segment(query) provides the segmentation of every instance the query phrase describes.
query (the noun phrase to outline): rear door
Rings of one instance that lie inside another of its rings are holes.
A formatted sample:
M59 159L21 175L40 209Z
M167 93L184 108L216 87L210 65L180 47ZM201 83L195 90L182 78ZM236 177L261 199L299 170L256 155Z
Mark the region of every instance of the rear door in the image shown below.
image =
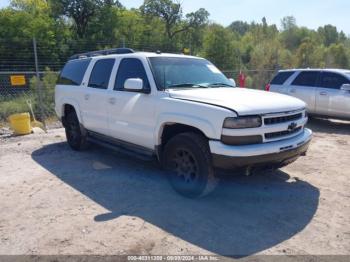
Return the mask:
M56 86L55 99L55 108L59 115L62 109L58 107L60 107L65 103L64 100L69 97L69 103L76 107L79 119L81 116L81 109L83 100L83 96L85 87L82 83L85 75L91 61L91 59L75 59L67 62L61 72Z
M270 83L270 90L271 92L275 92L285 94L287 93L287 85L286 85L289 81L289 80L295 73L295 71L280 71L282 72L278 72L278 74L274 77Z
M109 135L108 118L108 112L107 108L108 102L108 91L107 91L112 70L115 63L115 58L107 58L105 59L101 59L92 64L91 73L84 84L87 86L84 89L82 107L82 114L84 126L86 129L105 135Z
M350 119L350 92L348 91L341 90L341 86L344 84L350 84L350 80L338 73L332 72L322 72L320 76L319 86L317 87L316 98L316 113L322 115L333 117L348 118Z
M291 84L287 86L287 94L294 97L298 98L302 100L307 104L307 108L308 112L313 113L315 113L316 109L316 83L317 83L320 72L318 71L301 71L292 82Z

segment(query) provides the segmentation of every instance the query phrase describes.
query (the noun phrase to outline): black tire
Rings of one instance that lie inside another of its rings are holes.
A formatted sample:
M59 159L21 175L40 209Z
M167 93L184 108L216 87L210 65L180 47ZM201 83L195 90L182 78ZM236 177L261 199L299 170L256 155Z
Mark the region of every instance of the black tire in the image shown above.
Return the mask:
M204 196L208 194L214 190L219 180L214 175L214 169L212 165L212 160L207 139L200 135L195 133L182 133L172 138L165 146L163 152L163 166L167 171L170 183L175 191L186 197L192 198L196 198Z
M86 135L83 135L79 121L75 111L74 111L67 113L65 124L65 130L67 141L70 146L73 150L80 151L86 149L88 146L87 138Z

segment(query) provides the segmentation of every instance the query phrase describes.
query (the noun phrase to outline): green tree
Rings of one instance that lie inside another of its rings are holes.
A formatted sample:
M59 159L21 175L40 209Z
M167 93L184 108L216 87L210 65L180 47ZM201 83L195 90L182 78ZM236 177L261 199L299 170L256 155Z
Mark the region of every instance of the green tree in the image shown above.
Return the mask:
M148 16L161 18L164 22L165 28L165 32L169 40L173 40L176 35L182 32L186 32L192 28L196 28L200 27L204 25L208 22L209 13L203 8L191 13L187 14L184 19L181 3L170 0L145 0L143 5L140 8L143 14Z
M54 61L57 59L56 46L56 33L58 29L56 26L55 22L50 16L49 8L45 0L18 0L12 2L10 7L0 10L0 39L6 39L6 41L0 41L0 53L3 61L1 62L13 67L10 69L32 70L34 65L33 60L34 58L32 40L35 37L38 43L42 47L39 51L39 55L43 61ZM18 65L13 62L17 61Z
M323 27L319 27L318 30L319 35L321 36L323 41L324 45L328 47L329 46L332 44L337 43L339 39L339 34L336 27L331 25L326 25Z
M117 36L116 33L119 26L119 12L120 8L118 4L112 3L106 3L100 6L99 6L95 13L91 18L86 29L86 35L83 37L90 43L95 43L97 44L96 48L104 48L104 46L119 44L120 40Z
M163 33L163 25L161 19L153 19L146 21L146 18L142 16L139 10L133 9L132 10L120 9L118 12L118 25L115 29L115 35L119 40L123 40L127 47L128 46L140 50L145 50L152 51L161 50L163 47L165 37Z
M63 16L70 18L74 21L74 27L79 38L83 38L86 37L89 24L94 17L101 11L103 12L106 7L110 8L114 6L121 7L120 1L104 0L48 0L53 11L53 13L56 17Z
M297 28L297 26L295 17L291 16L287 16L283 18L282 18L281 22L282 30L285 31L290 31Z
M242 21L235 21L225 28L219 25L208 23L209 13L203 8L188 14L184 14L181 4L178 0L145 0L139 9L126 9L116 0L12 0L9 8L0 8L0 38L7 41L0 41L0 66L17 70L24 69L33 70L33 55L32 38L35 37L38 43L39 61L43 70L44 65L50 64L52 69L59 70L68 57L74 53L106 48L125 46L140 50L153 51L158 50L174 52L179 52L185 48L190 48L192 54L203 56L211 60L222 69L236 70L245 69L257 70L260 72L249 76L252 86L259 87L270 77L271 72L281 68L304 67L349 67L350 53L350 39L343 32L339 32L335 26L327 25L314 30L298 26L294 17L290 16L282 18L279 31L275 24L269 24L264 16L260 22L247 23ZM23 64L15 65L16 60Z
M271 41L267 40L262 41L254 46L254 48L251 53L251 59L249 63L249 68L255 71L252 77L253 81L252 87L260 89L264 87L271 79L271 74L276 70L280 69L280 58L281 48L280 44L277 39Z
M203 49L203 55L211 61L217 66L222 69L231 70L238 67L240 62L240 57L238 45L235 45L236 41L233 34L228 29L216 24L214 24L209 27L207 32L204 38Z
M314 54L315 50L315 45L309 37L305 37L307 38L304 38L301 44L297 50L296 53L297 67L305 68L312 67L319 67L319 63L316 62L314 58L315 58Z
M280 36L282 41L286 47L286 48L291 50L296 49L299 45L301 40L299 36L298 35L298 28L296 24L296 19L292 16L289 16L285 17L281 20L282 32Z
M250 29L250 25L246 22L240 21L233 21L228 27L228 29L232 30L233 32L237 33L241 36L245 35L248 31Z
M342 44L331 44L327 50L326 49L325 63L326 67L343 68L347 68L350 66L349 63L349 57L346 49L344 45Z

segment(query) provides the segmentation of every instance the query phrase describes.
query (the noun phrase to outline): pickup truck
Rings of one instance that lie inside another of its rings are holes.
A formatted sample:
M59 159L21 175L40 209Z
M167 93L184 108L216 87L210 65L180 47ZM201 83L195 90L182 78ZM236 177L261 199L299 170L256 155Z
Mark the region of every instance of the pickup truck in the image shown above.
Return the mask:
M228 79L210 62L202 58L177 54L142 52L119 48L74 55L66 64L62 70L55 91L55 109L64 126L68 143L73 150L83 150L91 142L144 159L157 159L165 170L171 184L176 191L185 196L193 198L202 196L213 190L218 181L215 175L217 169L235 170L239 169L250 170L257 167L268 167L277 168L287 165L306 153L312 136L312 131L304 127L308 119L304 101L280 94L234 87L233 82Z

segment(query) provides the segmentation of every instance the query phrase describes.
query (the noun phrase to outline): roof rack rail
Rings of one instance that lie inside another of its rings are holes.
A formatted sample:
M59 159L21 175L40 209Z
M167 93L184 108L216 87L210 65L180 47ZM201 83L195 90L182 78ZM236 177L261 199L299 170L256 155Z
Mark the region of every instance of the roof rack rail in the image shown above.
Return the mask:
M72 60L77 59L90 57L103 55L118 54L125 54L134 53L136 52L132 49L128 48L115 48L111 49L107 49L105 50L93 51L84 53L76 54L70 57L69 60Z

